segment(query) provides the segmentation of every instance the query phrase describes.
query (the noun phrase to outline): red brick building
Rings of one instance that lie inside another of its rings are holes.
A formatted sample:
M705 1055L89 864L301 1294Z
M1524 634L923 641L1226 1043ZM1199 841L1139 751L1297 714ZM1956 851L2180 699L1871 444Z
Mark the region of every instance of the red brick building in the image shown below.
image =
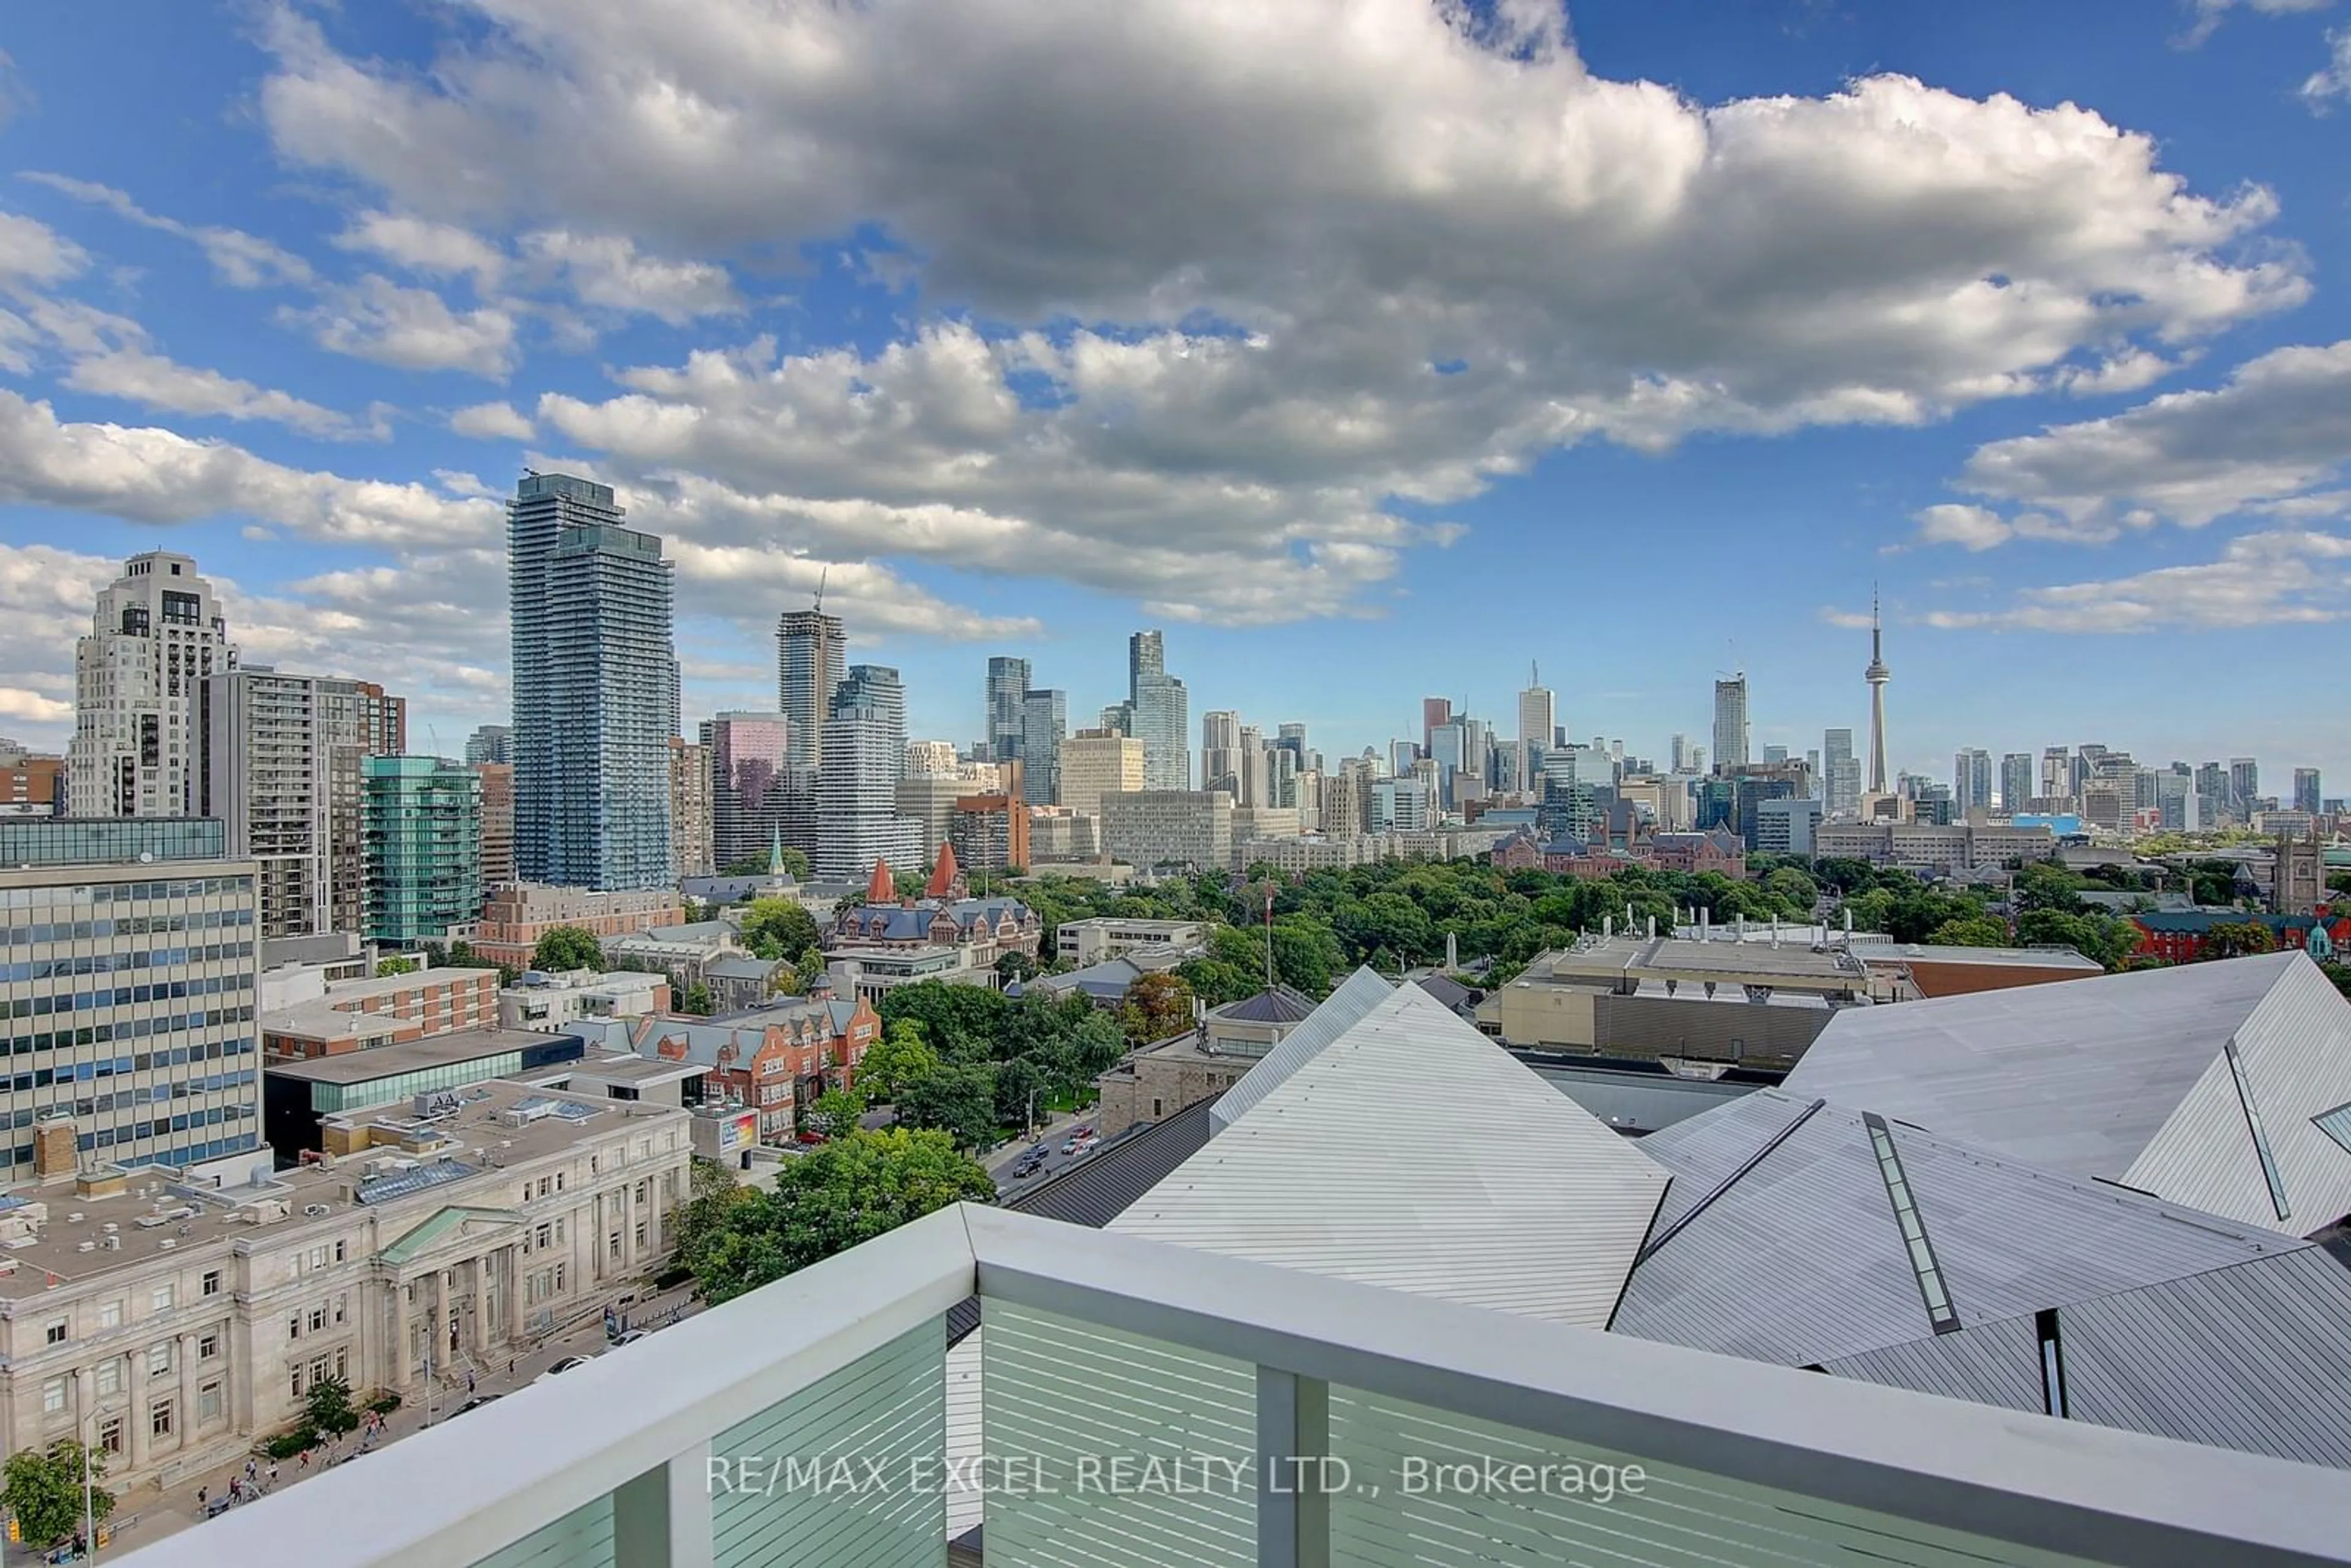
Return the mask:
M2351 911L2337 911L2334 905L2321 905L2316 915L2280 915L2254 912L2199 911L2144 914L2130 916L2139 936L2133 955L2182 964L2202 958L2212 927L2222 925L2252 924L2268 928L2280 949L2304 949L2322 961L2335 961L2351 941Z
M636 1023L632 1042L640 1055L707 1066L709 1092L757 1109L763 1142L788 1143L795 1134L798 1111L828 1089L853 1083L857 1064L881 1033L880 1017L865 999L787 998L761 1010L722 1021L673 1016L649 1017Z

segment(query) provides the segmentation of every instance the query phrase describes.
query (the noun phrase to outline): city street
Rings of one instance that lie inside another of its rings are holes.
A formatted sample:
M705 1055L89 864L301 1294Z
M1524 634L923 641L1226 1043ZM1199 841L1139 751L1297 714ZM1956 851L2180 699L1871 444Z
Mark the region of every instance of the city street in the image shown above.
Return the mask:
M1087 1157L1086 1154L1064 1155L1061 1150L1073 1126L1085 1125L1099 1128L1098 1105L1075 1112L1058 1114L1043 1124L1034 1136L1015 1140L984 1157L981 1163L997 1183L1001 1195L1007 1196L1040 1183L1069 1166ZM1015 1179L1010 1172L1029 1149L1042 1143L1049 1150L1043 1169L1026 1178Z
M570 1356L627 1353L629 1346L608 1350L601 1316L590 1315L573 1328L506 1362L479 1368L470 1395L462 1371L454 1377L435 1376L429 1406L421 1386L388 1418L377 1446L408 1437L429 1425L454 1418L469 1396L511 1394L528 1385L557 1362ZM114 1531L104 1556L152 1543L202 1522L196 1494L201 1487L214 1500L228 1494L231 1479L243 1476L246 1454L214 1469L185 1476L162 1491L146 1483L118 1491L115 1519L131 1521ZM686 1286L640 1301L623 1311L628 1325L657 1331L674 1309L688 1316L700 1310ZM277 1487L292 1486L320 1469L316 1463L306 1471L296 1458L277 1462ZM350 1459L361 1452L360 1433L347 1435L331 1451L334 1459ZM7 1550L8 1564L38 1563L42 1553L19 1545ZM266 1484L270 1461L256 1457L259 1477Z

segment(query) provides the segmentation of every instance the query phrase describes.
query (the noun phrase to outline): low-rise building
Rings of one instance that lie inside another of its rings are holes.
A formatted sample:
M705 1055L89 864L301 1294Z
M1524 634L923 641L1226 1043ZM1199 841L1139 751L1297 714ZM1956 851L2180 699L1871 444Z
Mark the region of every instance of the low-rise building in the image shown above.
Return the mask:
M366 978L326 982L314 968L281 978L277 1005L265 1009L261 1020L264 1054L270 1059L327 1056L465 1030L494 1027L498 1021L499 970L483 967L443 967Z
M761 958L747 953L737 953L712 960L704 967L700 977L708 993L712 1013L724 1014L750 1010L765 1005L775 993L777 975L784 961Z
M416 1115L406 1105L330 1119L328 1135L337 1155L271 1176L262 1151L248 1180L192 1186L166 1169L116 1166L0 1201L0 1427L12 1454L83 1434L107 1457L110 1489L171 1484L245 1456L258 1437L290 1427L314 1383L338 1376L360 1392L387 1388L421 1401L427 1373L504 1361L534 1337L596 1312L668 1256L671 1210L684 1197L689 1144L684 1111L494 1083Z
M542 1069L579 1061L585 1053L581 1041L572 1036L480 1028L334 1054L275 1061L264 1070L263 1134L280 1161L293 1163L324 1149L321 1128L333 1118L500 1079L536 1081Z
M2129 917L2138 935L2135 955L2176 963L2194 962L2205 958L2215 926L2252 925L2266 931L2277 950L2300 949L2320 961L2332 961L2351 946L2351 908L2338 914L2333 906L2322 904L2316 914L2282 915L2256 912L2199 910L2135 914Z
M2045 860L2055 847L2055 837L2047 827L1990 823L1956 823L1949 825L1896 821L1861 823L1823 823L1814 833L1814 853L1821 859L1857 859L1936 875L2000 867L2011 861Z
M1913 944L1852 942L1846 946L1872 970L1904 978L1907 983L1904 998L1933 998L2092 977L2105 973L2101 965L2067 947L1998 948Z
M607 939L602 945L607 963L660 971L668 977L674 992L681 996L695 984L708 984L708 969L720 960L747 955L737 927L722 919L674 925L654 927Z
M945 949L959 956L952 967L991 972L1000 957L1017 952L1034 961L1041 946L1042 924L1035 911L1018 899L954 897L956 857L943 856L927 897L898 900L893 878L886 865L877 864L863 901L840 906L824 936L823 950L829 961L863 960Z
M705 1019L671 1015L631 1020L581 1021L574 1030L604 1051L629 1051L647 1059L693 1063L708 1069L706 1098L752 1107L758 1114L760 1142L788 1144L795 1136L798 1112L827 1089L852 1084L858 1063L882 1030L879 1014L860 997L847 1000L789 998L736 1018Z
M1615 936L1587 939L1573 947L1538 955L1519 976L1489 995L1476 1011L1479 1024L1512 1047L1630 1061L1783 1071L1800 1058L1838 1009L1896 998L1899 981L1876 973L1842 947L1813 946L1792 930L1787 944Z
M670 1010L674 997L666 976L632 971L600 973L581 969L563 975L529 970L498 994L498 1028L558 1033L576 1019L641 1017Z
M1084 967L1141 948L1170 947L1196 948L1207 941L1207 925L1199 921L1134 918L1109 916L1063 922L1056 927L1055 957Z
M483 960L527 969L539 938L559 926L582 929L601 940L647 929L682 925L685 913L677 893L669 889L603 891L541 883L516 883L491 888L487 894L481 919L470 927L453 927L451 937L465 941Z
M1029 808L1029 840L1030 866L1096 861L1102 853L1101 819L1098 812L1074 810L1065 807L1034 807Z
M1195 1028L1172 1039L1138 1049L1097 1080L1101 1096L1098 1129L1103 1139L1113 1139L1140 1123L1155 1123L1231 1087L1314 1010L1314 1001L1289 987L1278 987L1207 1011Z

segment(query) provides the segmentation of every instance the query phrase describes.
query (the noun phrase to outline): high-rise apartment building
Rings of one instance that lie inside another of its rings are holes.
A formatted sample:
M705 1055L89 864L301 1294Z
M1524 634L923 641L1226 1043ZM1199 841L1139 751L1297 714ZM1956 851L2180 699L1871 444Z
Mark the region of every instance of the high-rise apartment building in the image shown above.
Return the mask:
M784 817L787 800L786 776L790 767L789 720L781 713L723 711L701 725L699 732L710 762L712 856L714 865L723 868L768 854L779 837L789 841Z
M1955 755L1952 793L1955 809L1961 813L1979 808L1989 810L1992 803L1994 782L1993 762L1987 748L1965 748Z
M1453 710L1450 698L1437 696L1426 696L1422 699L1422 730L1419 743L1421 756L1430 755L1434 743L1433 737L1435 729L1452 721Z
M152 550L130 558L121 575L98 596L90 633L77 643L75 728L68 750L68 814L77 817L196 815L202 787L201 685L207 676L234 668L237 658L213 589L188 556Z
M485 725L476 727L468 737L464 755L468 765L486 763L511 764L514 752L512 727L500 725Z
M215 673L203 683L199 704L204 763L199 812L225 821L228 857L259 863L260 936L269 939L363 929L368 909L362 760L368 755L366 698L353 681L287 674L261 665Z
M370 756L362 762L363 819L368 864L365 934L369 940L400 947L444 939L452 927L477 920L483 909L481 779L474 769L444 758L408 756Z
M899 671L893 667L861 664L849 666L834 694L831 710L837 714L852 708L867 710L896 737L891 775L893 782L905 775L905 693Z
M2323 800L2320 770L2314 768L2296 768L2293 775L2293 804L2295 810L2313 815L2321 814Z
M1686 735L1675 732L1669 738L1669 773L1679 775L1687 771L1687 747ZM1539 771L1539 768L1531 762L1531 771ZM1539 751L1536 758L1539 762Z
M789 767L812 770L820 765L823 727L832 710L835 691L842 678L845 638L842 620L816 609L783 612L778 625L778 708L789 721Z
M1730 768L1745 765L1749 759L1748 684L1742 673L1714 682L1714 715L1712 742L1714 766L1719 772L1728 772Z
M1144 743L1146 783L1153 789L1187 790L1191 781L1187 692L1183 681L1166 673L1162 632L1153 630L1133 633L1129 645L1129 692L1125 732Z
M1849 728L1833 728L1823 731L1821 783L1824 819L1841 822L1857 820L1860 811L1864 780L1861 765L1854 751L1854 732Z
M1077 812L1098 813L1105 792L1138 791L1148 788L1147 750L1142 739L1087 729L1062 742L1060 754L1061 804Z
M715 874L714 798L711 752L706 745L672 737L670 768L672 860L677 877L705 876Z
M1021 733L1021 796L1030 805L1048 806L1059 803L1061 748L1067 730L1066 692L1056 689L1031 689L1023 694Z
M987 662L985 695L985 739L989 750L989 759L998 763L1021 759L1026 694L1029 688L1030 666L1027 659L1009 656L993 656Z
M352 682L357 699L361 747L371 756L399 756L407 753L406 698L387 694L381 686L369 682Z
M2026 802L2032 797L2035 773L2033 755L2028 752L2003 754L2001 764L2000 803L2001 810L2012 813L2027 810Z
M514 846L514 768L510 763L480 763L473 768L480 779L479 808L480 832L479 870L485 892L517 882Z
M1025 870L1031 864L1030 809L1027 802L1001 794L965 796L955 803L948 836L957 865L967 872L1002 873Z
M522 480L509 507L517 870L525 881L609 890L672 886L669 742L677 733L678 670L672 636L674 583L659 537L627 529L611 487L571 476L530 474Z
M841 706L826 723L815 796L816 819L810 862L813 877L825 882L862 882L879 859L901 873L919 869L924 858L923 824L896 813L896 773L904 756L903 724L895 727L872 706Z
M2076 792L2074 781L2072 758L2069 749L2064 747L2044 747L2041 755L2040 796L2053 801L2072 799Z
M1242 789L1241 728L1238 713L1230 710L1213 710L1204 714L1202 725L1201 782L1205 790L1221 790L1239 800Z
M120 848L80 831L98 824L27 819L9 823L11 837L52 840L55 852L21 842L0 875L0 947L11 960L0 972L0 1018L9 1021L14 1076L0 1080L0 1115L14 1132L0 1148L0 1185L114 1165L184 1165L249 1152L260 1146L258 866L250 861L173 860L74 863L79 854ZM90 1005L92 976L121 980L104 1008ZM168 855L176 834L150 836L139 852ZM217 838L193 833L189 844Z

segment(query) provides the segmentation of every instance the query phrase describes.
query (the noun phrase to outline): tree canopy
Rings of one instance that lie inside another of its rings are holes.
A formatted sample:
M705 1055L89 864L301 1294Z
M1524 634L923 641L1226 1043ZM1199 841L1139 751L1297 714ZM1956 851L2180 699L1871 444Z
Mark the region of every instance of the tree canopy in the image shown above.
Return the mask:
M995 1142L998 1121L994 1064L950 1062L902 1086L895 1103L899 1123L909 1128L932 1130L947 1135L958 1149L977 1149Z
M820 934L813 916L797 901L781 898L755 898L747 907L740 926L745 946L756 956L768 960L790 959L820 944Z
M50 1548L71 1539L83 1529L85 1446L73 1438L62 1438L43 1448L25 1448L10 1455L0 1473L0 1501L16 1521L25 1542ZM89 1499L91 1514L100 1522L111 1516L117 1500L111 1491L94 1485ZM90 1477L102 1477L108 1455L102 1448L92 1448L86 1456Z
M2206 934L2198 954L2199 960L2217 960L2276 952L2280 946L2275 934L2267 925L2255 921L2215 923Z
M992 1202L996 1186L985 1171L941 1132L894 1129L850 1133L784 1162L772 1193L737 1189L733 1197L713 1194L692 1202L707 1206L681 1227L679 1260L695 1277L705 1299L721 1303L957 1201Z
M605 964L600 940L590 932L580 926L558 925L544 933L533 948L531 967L538 970L555 973L581 969L601 969Z
M924 1038L920 1026L910 1020L903 1020L886 1029L883 1038L868 1048L855 1067L856 1082L874 1102L892 1102L906 1084L936 1071L943 1063Z

